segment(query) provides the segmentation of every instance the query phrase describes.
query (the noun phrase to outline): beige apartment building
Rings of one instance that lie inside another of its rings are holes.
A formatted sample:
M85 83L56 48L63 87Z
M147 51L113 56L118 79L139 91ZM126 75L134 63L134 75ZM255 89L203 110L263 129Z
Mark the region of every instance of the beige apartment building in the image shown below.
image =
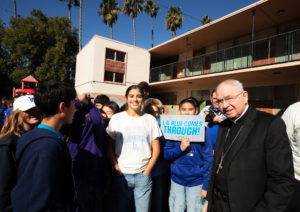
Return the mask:
M151 89L150 96L159 98L165 106L166 112L170 114L176 114L178 109L177 105L181 99L192 96L198 99L201 103L201 107L209 103L209 97L211 90L215 88L218 83L225 79L231 78L240 80L249 93L249 103L257 108L279 116L287 106L300 100L300 0L260 0L255 3L207 24L176 37L151 49L147 50L95 35L90 41L80 52L77 56L75 86L79 93L88 91L94 94L107 94L121 106L126 88L141 81L149 81Z
M300 100L300 11L300 0L262 0L193 30L150 49L151 59L150 77L151 95L162 100L169 114L176 114L177 105L181 99L192 96L202 102L202 106L208 102L210 91L215 88L218 83L225 79L231 78L240 80L249 93L249 102L257 108L275 114L280 114L282 110L292 103Z
M82 50L78 53L76 63L75 86L78 93L90 92L95 96L99 94L105 94L109 96L111 100L116 101L121 106L124 102L125 91L130 85L137 84L141 81L149 81L150 54L148 50L137 47L99 36L95 35Z

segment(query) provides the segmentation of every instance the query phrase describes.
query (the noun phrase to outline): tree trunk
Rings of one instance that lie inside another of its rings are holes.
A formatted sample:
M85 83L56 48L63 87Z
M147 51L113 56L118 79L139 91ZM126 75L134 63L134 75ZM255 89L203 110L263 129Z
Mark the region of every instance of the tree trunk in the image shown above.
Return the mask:
M151 17L152 31L152 49L154 45L154 30L153 21L153 17Z
M80 0L80 15L79 19L80 17L79 24L79 51L81 50L82 44L81 46L82 40L82 5L83 1L82 3L83 0Z
M111 33L111 39L113 39L113 26L110 27Z
M17 11L16 4L16 0L13 0L14 8L14 16L16 19L17 15Z
M134 40L134 46L136 46L136 40L135 27L135 18L133 18L133 26Z
M68 12L70 24L71 26L71 6L68 6Z

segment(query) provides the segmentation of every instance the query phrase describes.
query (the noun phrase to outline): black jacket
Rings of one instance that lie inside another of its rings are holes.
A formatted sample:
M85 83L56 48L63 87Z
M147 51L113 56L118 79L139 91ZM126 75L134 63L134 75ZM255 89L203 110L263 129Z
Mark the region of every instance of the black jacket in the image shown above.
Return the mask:
M18 167L18 178L17 183L12 192L11 197L13 208L15 212L24 211L28 212L43 211L43 212L50 211L73 211L75 198L74 185L72 174L72 161L66 143L60 139L60 137L50 130L37 128L28 132L21 137L18 142L16 154L16 158Z
M229 166L227 182L228 187L228 195L231 212L284 212L294 191L294 177L292 153L286 132L286 128L282 119L266 113L258 111L249 106L249 114L244 121L244 125L240 135L232 147L230 157L228 158ZM223 147L230 120L225 120L219 125L219 129L211 175L208 190L208 196L209 206L208 211L211 211L213 190L214 186L215 175Z
M0 139L0 211L2 212L6 211L4 212L12 211L10 195L12 190L16 183L17 173L15 158L16 146L17 144L18 136L17 136L13 134L7 134L7 135Z

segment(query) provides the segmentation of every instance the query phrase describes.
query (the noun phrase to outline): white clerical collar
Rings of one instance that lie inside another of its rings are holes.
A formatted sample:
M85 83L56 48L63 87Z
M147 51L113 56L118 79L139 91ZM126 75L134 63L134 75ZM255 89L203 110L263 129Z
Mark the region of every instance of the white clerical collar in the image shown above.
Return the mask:
M235 124L236 124L237 121L242 117L243 117L243 116L246 112L249 106L248 104L247 104L243 112L242 113L237 119L231 121Z

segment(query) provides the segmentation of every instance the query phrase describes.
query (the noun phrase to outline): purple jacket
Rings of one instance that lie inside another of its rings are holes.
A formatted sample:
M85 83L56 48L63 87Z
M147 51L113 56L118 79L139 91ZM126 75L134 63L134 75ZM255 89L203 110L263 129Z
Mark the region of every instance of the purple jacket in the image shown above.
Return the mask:
M75 178L82 177L90 181L98 181L103 177L103 173L106 168L107 161L106 158L106 153L107 135L105 131L105 123L101 115L101 113L95 106L91 101L86 105L82 104L77 98L75 103L77 111L76 112L72 123L70 141L68 144L73 163L73 169Z

